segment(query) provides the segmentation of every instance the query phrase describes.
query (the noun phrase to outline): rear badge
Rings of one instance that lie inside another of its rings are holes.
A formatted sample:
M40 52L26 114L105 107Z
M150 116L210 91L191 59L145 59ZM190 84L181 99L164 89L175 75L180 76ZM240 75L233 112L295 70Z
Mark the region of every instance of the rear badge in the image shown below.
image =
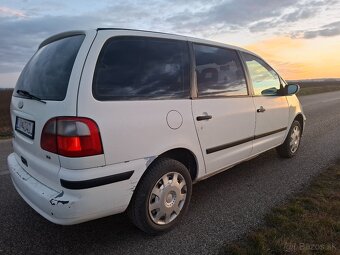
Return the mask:
M18 103L18 108L21 109L22 109L24 104L22 100L21 99Z

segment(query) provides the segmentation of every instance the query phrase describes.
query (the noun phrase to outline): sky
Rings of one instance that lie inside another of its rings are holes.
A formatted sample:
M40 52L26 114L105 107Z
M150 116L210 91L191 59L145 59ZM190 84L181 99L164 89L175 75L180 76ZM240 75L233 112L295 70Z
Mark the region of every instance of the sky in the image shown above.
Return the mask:
M99 27L114 27L140 29L172 33L202 38L243 47L260 55L270 63L285 79L290 80L320 78L340 78L340 0L227 0L223 1L211 0L118 0L114 1L74 0L43 1L39 0L16 0L6 1L0 0L0 87L14 87L17 79L24 66L36 50L41 41L56 33L78 29L91 29Z

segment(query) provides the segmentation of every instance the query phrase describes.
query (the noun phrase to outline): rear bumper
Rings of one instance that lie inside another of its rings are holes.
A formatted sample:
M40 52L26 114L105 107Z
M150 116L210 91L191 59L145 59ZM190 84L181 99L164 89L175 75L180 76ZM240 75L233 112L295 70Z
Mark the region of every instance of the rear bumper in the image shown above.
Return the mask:
M134 188L141 175L140 171L134 171L133 175L129 179L119 180L112 183L100 183L101 185L93 187L80 186L88 183L81 180L75 180L75 174L81 177L81 170L62 170L64 178L68 171L72 171L71 181L67 185L76 184L68 188L63 187L59 184L61 190L55 190L43 184L26 172L18 163L14 153L9 155L7 160L8 166L14 186L23 199L36 211L48 220L57 224L66 225L71 225L119 213L125 211L132 196ZM87 169L86 171L91 170L95 172L97 169Z

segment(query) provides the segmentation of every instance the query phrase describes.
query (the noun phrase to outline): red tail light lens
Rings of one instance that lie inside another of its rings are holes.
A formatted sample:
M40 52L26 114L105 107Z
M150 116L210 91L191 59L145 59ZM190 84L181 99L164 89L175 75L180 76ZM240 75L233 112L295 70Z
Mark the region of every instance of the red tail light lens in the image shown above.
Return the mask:
M54 153L58 153L57 146L56 128L57 120L56 118L52 118L54 119L50 119L45 125L42 132L41 139L41 148L47 151Z
M41 148L47 151L52 152L67 157L82 157L103 154L103 150L99 130L97 124L92 120L88 118L78 117L57 117L49 120L45 125L42 132L41 141Z

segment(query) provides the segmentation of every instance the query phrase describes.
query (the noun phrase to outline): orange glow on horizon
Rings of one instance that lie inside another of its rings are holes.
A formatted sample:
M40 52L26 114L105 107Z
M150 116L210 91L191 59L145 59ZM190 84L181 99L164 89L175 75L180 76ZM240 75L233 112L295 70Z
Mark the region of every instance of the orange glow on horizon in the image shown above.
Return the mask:
M335 37L308 39L293 39L289 37L274 37L266 40L260 41L250 45L246 45L245 48L258 54L266 60L270 64L282 75L284 79L291 80L321 78L340 78L340 36Z

